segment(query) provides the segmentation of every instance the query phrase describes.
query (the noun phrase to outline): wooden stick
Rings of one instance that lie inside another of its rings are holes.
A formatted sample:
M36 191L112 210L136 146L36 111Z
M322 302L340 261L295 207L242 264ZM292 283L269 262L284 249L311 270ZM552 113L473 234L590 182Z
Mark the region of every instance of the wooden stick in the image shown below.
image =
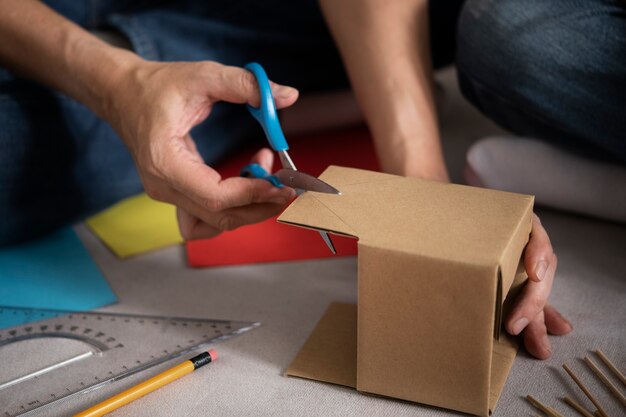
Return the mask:
M597 376L609 389L614 395L622 404L622 405L626 406L626 398L619 390L607 377L592 361L588 356L583 359L588 366Z
M590 392L582 383L579 379L567 365L563 364L563 368L579 387L594 405L600 413L602 417L608 417L608 416L597 400L593 396Z
M559 417L565 417L555 409L552 407L547 407L550 412L556 416Z
M529 402L534 406L542 411L546 414L551 417L559 417L559 416L555 414L546 406L540 402L530 395L525 396Z
M605 364L618 378L626 387L626 377L610 360L602 351L598 349L598 350L595 351L596 353Z
M584 417L593 417L595 416L591 413L581 405L574 400L569 397L564 397L563 400L568 405L575 410L581 415Z

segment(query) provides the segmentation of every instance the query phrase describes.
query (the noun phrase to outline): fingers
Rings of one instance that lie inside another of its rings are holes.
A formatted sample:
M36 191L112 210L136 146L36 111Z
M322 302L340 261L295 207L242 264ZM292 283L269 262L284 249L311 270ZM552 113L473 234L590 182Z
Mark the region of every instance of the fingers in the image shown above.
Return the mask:
M246 206L252 204L271 203L283 206L295 196L294 190L288 187L279 188L274 186L269 182L265 180L236 177L231 177L220 182L215 195L219 202L218 210L223 210L233 208Z
M200 156L192 145L193 141L190 137L179 139L172 139L169 150L164 157L159 158L159 170L151 173L144 180L146 191L152 198L173 203L182 210L178 213L179 227L184 239L191 239L214 236L225 230L231 230L242 225L261 221L278 213L286 203L294 197L294 191L287 187L279 188L264 180L236 177L223 180L219 174L203 162ZM255 157L259 162L268 167L273 163L272 153L266 149L258 152Z
M560 335L570 332L572 328L570 323L552 307L547 303L552 287L558 262L547 233L538 217L534 215L531 235L524 252L524 265L529 278L506 322L506 329L510 334L517 335L523 332L524 345L530 354L540 359L547 359L551 354L551 345L548 339L548 333Z
M526 349L530 354L539 359L547 359L551 354L551 344L548 338L548 333L556 335L563 335L569 333L572 329L571 325L553 306L546 305L543 311L535 317L535 319L528 325L524 331L524 345Z
M547 273L551 266L550 264L553 254L553 249L548 235L545 229L542 225L538 216L534 213L532 229L529 241L524 252L524 262L526 271L531 281L539 282L546 278Z
M191 240L203 238L210 238L216 236L221 233L221 231L213 227L179 207L177 207L177 217L180 233L184 240Z
M533 322L538 315L542 314L551 290L556 269L558 263L556 255L552 254L552 256L549 260L548 264L548 268L542 281L537 282L528 280L512 311L507 320L506 327L508 332L513 335L520 334L529 324Z
M561 315L555 308L550 305L546 305L544 309L545 321L548 333L554 335L564 335L572 331L573 327L570 322Z
M207 186L211 179L212 175L206 175L202 178L192 170L195 176L192 182L186 183L177 179L178 187L190 185L198 187L191 193L190 189L182 190L172 187L165 182L153 178L148 182L144 181L148 193L152 198L174 204L181 209L177 213L181 235L187 240L213 237L225 230L230 230L245 224L255 223L270 217L276 215L293 196L294 191L286 187L282 188L275 187L265 180L237 178L227 180ZM202 184L193 184L196 179L206 181ZM190 195L197 192L195 199ZM202 196L203 191L208 194Z
M533 321L529 323L524 332L524 345L527 351L533 356L539 359L547 359L551 354L551 345L548 339L546 325L544 319L544 314L543 311L535 317Z
M181 194L189 198L206 210L213 213L236 207L259 203L270 203L283 205L293 198L293 191L287 187L279 188L264 180L235 177L222 180L220 175L214 170L205 164L197 153L185 146L174 146L166 158L162 158L159 171L160 180L170 185ZM266 152L261 152L259 158L265 158L264 164L270 162ZM178 201L169 201L178 205Z
M256 153L251 159L251 163L256 163L263 167L266 171L271 173L273 171L274 155L271 150L267 148L263 148Z
M254 204L249 206L233 208L225 211L221 213L217 224L219 229L225 231L234 229L244 225L257 223L279 214L283 208L285 204Z
M190 240L214 237L224 231L229 231L244 225L260 222L277 214L282 210L283 206L276 204L258 204L226 210L218 213L208 213L193 203L186 202L187 209L178 207L177 212L177 216L180 233L185 240Z
M226 66L215 63L211 63L211 67L207 86L208 94L215 99L240 104L247 103L258 108L260 100L257 80L252 73L243 68L231 66ZM281 85L271 82L270 84L274 98L276 107L280 109L292 105L297 100L299 93L295 88Z

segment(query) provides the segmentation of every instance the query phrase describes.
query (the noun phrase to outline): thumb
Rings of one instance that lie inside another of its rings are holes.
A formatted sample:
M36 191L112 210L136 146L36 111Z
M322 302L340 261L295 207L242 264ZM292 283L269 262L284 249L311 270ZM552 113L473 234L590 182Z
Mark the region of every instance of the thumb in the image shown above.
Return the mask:
M220 65L216 69L209 94L218 100L241 104L246 103L255 107L259 107L260 99L259 90L257 80L251 72L243 68L231 66ZM270 84L277 109L291 106L297 99L299 94L297 89L291 87L278 84L270 81Z

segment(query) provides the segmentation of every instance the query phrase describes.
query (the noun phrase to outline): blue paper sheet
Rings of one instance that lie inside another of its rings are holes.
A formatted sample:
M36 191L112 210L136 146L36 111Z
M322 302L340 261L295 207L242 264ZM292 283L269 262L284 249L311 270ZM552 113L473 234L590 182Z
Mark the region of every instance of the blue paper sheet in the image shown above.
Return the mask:
M75 311L89 310L116 302L117 298L104 277L75 233L71 228L66 228L36 241L14 246L0 248L0 306ZM14 326L23 323L22 319L17 320L7 315L0 315L0 329Z

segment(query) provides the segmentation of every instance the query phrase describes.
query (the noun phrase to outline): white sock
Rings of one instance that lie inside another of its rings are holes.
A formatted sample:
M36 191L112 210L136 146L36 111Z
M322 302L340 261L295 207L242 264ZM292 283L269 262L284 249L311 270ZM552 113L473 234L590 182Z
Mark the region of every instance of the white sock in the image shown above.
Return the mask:
M470 185L483 186L488 188L535 195L537 204L615 221L626 222L626 167L597 161L571 154L537 140L522 138L491 137L482 140L473 145L467 155L466 179Z

